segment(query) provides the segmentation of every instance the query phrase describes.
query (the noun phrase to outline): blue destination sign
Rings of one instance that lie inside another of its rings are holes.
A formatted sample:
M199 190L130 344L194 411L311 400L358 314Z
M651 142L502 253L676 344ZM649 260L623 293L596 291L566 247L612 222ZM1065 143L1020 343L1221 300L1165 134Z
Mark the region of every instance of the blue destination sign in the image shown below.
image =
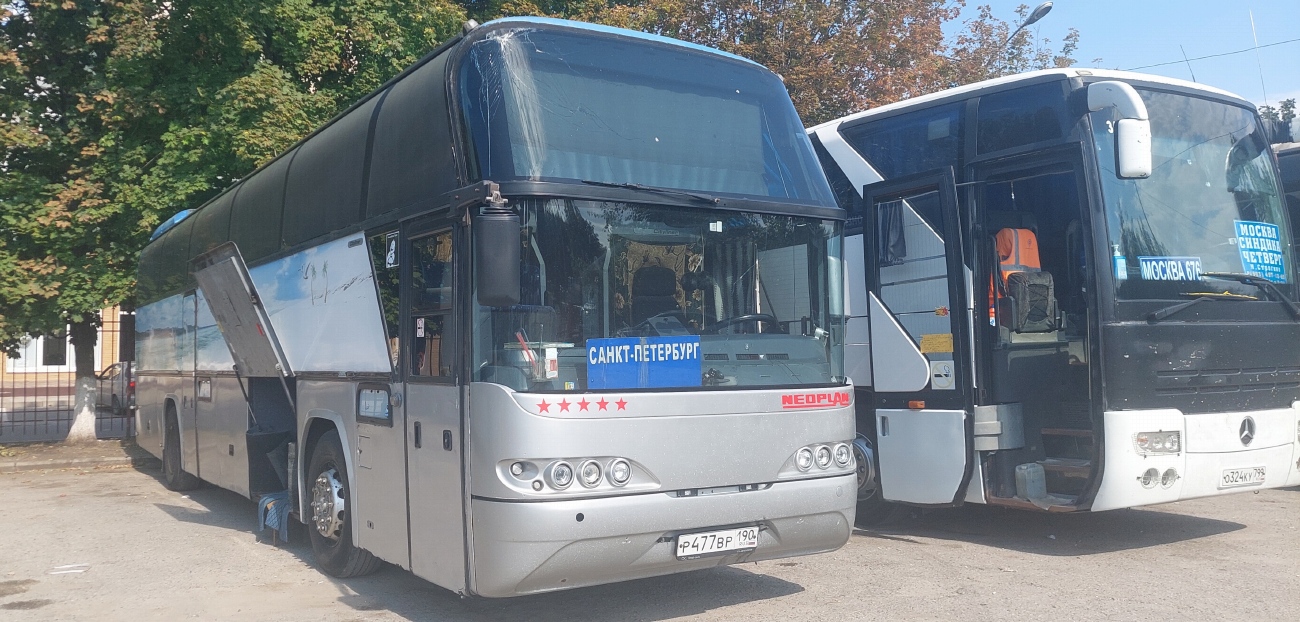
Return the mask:
M1234 220L1238 247L1244 272L1265 278L1272 282L1287 283L1279 226L1268 223Z
M1140 276L1144 280L1167 281L1193 281L1200 280L1202 270L1200 257L1169 257L1139 256Z
M588 389L651 388L701 386L701 365L700 338L696 336L667 336L659 337L591 339L586 340Z

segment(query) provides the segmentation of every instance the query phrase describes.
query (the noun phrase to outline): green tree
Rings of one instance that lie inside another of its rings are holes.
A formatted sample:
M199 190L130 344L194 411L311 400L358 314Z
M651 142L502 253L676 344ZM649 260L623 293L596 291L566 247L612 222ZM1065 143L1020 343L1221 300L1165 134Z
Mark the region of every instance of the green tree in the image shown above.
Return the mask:
M134 286L135 260L153 227L172 214L209 197L263 163L460 30L465 10L447 0L29 0L9 3L0 15L0 133L5 152L0 178L0 349L12 352L28 335L51 334L70 324L77 369L77 421L69 439L93 437L94 345L99 308L128 299Z

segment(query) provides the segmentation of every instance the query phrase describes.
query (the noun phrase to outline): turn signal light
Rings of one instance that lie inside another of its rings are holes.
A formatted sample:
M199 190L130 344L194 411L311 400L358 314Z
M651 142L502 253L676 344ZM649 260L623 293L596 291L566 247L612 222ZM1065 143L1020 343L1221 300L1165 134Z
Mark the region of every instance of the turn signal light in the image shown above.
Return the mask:
M1175 454L1181 451L1181 433L1176 431L1170 432L1160 431L1162 432L1142 432L1134 436L1134 442L1137 452L1144 455L1153 454Z
M924 409L926 406L926 402L923 400L912 400L908 402L908 408L916 410Z

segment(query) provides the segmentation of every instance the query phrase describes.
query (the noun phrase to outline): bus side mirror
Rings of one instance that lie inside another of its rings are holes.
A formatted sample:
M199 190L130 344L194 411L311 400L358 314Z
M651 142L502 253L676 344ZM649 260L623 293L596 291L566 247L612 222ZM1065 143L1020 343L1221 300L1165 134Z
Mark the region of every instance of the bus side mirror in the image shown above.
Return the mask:
M1099 111L1106 108L1115 108L1119 114L1119 120L1115 128L1115 169L1118 177L1126 179L1150 177L1152 170L1152 150L1150 122L1145 104L1132 86L1126 83L1112 80L1092 83L1086 88L1089 111Z
M1149 177L1152 171L1151 129L1149 120L1127 119L1119 119L1116 128L1116 169L1118 177L1128 179Z
M486 206L473 220L475 255L475 287L479 304L490 307L507 307L517 305L520 299L521 224L519 215L504 206Z

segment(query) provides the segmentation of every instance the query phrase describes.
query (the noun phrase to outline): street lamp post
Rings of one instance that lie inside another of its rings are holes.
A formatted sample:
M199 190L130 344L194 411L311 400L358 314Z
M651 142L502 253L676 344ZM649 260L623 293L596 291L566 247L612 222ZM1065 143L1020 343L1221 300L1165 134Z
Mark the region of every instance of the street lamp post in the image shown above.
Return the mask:
M1040 20L1050 12L1053 6L1052 1L1047 1L1037 6L1024 22L1017 27L1011 34L1004 43L1004 47L1024 28L1033 24Z

